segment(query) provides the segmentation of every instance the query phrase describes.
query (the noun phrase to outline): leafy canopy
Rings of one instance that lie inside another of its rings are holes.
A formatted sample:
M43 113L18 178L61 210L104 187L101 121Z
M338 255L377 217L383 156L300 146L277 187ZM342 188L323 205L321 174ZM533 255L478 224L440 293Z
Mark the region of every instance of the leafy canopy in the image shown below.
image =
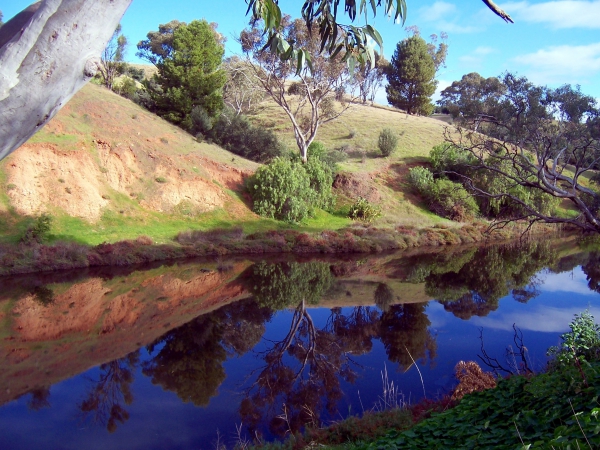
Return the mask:
M435 80L436 68L434 60L428 50L427 43L418 35L414 35L398 43L390 64L387 75L388 85L386 89L387 99L390 104L405 111L409 114L416 114L429 115L434 110L431 101L431 97L435 91L437 84Z
M190 132L194 132L194 123L191 112L200 107L211 117L216 117L223 107L222 88L226 80L226 74L220 67L224 51L221 37L210 24L203 20L195 20L187 24L174 21L159 27L159 31L148 33L147 39L139 43L137 55L146 59L157 67L158 73L154 76L153 83L146 83L146 87L154 103L154 110L158 115Z

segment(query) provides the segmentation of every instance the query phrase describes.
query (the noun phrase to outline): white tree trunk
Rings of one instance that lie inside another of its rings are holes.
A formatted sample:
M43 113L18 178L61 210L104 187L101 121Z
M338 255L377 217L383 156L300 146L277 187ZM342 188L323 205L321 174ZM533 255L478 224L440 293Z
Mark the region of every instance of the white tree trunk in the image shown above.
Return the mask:
M0 29L0 159L4 158L20 146L51 119L88 80L96 73L102 52L132 0L43 0L13 18Z

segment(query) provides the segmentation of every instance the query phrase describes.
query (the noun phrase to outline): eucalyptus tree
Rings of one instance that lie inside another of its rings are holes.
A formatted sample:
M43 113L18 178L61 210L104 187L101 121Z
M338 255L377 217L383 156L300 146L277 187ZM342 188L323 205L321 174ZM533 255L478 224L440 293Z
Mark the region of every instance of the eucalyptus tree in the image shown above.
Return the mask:
M498 98L492 115L481 116L478 120L485 122L485 126L480 128L485 134L461 127L446 133L446 140L468 155L464 171L448 171L448 173L461 178L464 185L477 195L495 201L508 201L519 206L520 213L500 220L498 224L518 219L526 219L533 223L539 221L572 225L586 231L600 232L600 192L597 186L587 180L597 175L600 164L600 143L598 129L600 111L596 104L589 104L577 102L577 96L561 95L568 91L572 94L574 90L562 88L556 91L535 85L524 78L506 73L502 80L506 90ZM540 193L574 206L577 215L566 215L554 209L546 209L543 204L528 201L531 197ZM490 189L491 184L483 185L477 182L480 177L491 177L501 180L501 189ZM577 104L583 104L587 112L580 114Z
M307 162L308 148L315 138L320 126L339 117L350 107L351 103L346 101L336 102L336 94L346 89L352 77L342 57L319 51L320 39L316 29L309 30L301 19L292 20L285 16L281 22L281 34L286 40L290 40L300 45L312 55L309 65L296 67L272 52L264 51L268 43L267 38L256 24L241 33L239 40L252 70L252 76L255 84L261 87L267 96L283 110L291 122L296 143L303 162Z

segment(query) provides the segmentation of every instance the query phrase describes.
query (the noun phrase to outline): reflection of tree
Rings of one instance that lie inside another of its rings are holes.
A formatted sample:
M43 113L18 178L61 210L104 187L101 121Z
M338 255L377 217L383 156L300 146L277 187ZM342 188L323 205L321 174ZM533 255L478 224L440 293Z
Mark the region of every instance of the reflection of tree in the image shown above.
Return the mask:
M139 350L129 354L125 357L100 366L100 374L98 380L92 380L92 384L87 396L78 406L86 418L90 414L94 421L107 427L108 431L112 433L116 430L118 422L122 424L129 419L129 414L122 404L129 405L133 402L133 396L131 392L131 384L134 378L134 371L139 362Z
M600 253L592 252L589 256L588 261L581 267L586 276L588 283L589 288L594 291L600 293Z
M391 361L398 362L401 368L407 370L413 363L412 359L417 360L419 359L433 361L436 355L437 345L435 338L428 329L430 322L425 312L426 303L416 303L414 304L405 304L393 305L381 315L380 324L380 338L385 347L388 357Z
M374 296L375 305L379 307L383 311L387 311L389 307L393 302L394 298L394 294L391 288L385 283L379 283L375 291Z
M27 402L27 408L33 411L38 411L43 408L50 408L49 396L50 398L50 391L49 387L40 387L42 388L37 388L29 392L31 395Z
M278 310L304 302L308 304L316 304L332 284L333 278L329 264L321 262L310 262L306 263L288 262L272 264L261 262L251 267L247 275L250 288L259 304Z
M200 406L206 406L212 396L216 394L217 389L225 378L225 372L222 365L229 354L244 354L258 342L264 332L264 322L271 317L271 312L265 308L260 308L255 301L242 301L197 318L189 323L171 331L147 348L152 353L155 347L163 345L159 352L149 361L143 362L143 373L152 378L152 383L161 385L163 389L175 392L181 400Z
M465 263L456 271L441 272L437 270L424 277L426 293L444 304L446 310L465 320L474 315L484 316L497 309L499 299L510 294L519 302L525 302L538 295L539 280L534 275L553 260L553 253L546 243L532 243L523 245L510 245L477 249L470 261Z
M249 425L252 433L256 432L258 425L264 421L268 421L271 432L280 436L289 431L298 431L307 423L319 424L321 412L325 410L331 415L336 414L338 401L344 396L340 384L342 380L353 383L356 375L353 369L350 354L361 354L370 351L372 344L371 339L376 333L376 325L379 315L376 309L360 307L354 308L349 316L342 315L339 309L333 309L323 329L317 328L306 308L306 302L301 301L295 309L287 334L283 339L274 342L260 356L266 364L259 371L255 382L248 390L245 398L240 405L240 412L243 422Z

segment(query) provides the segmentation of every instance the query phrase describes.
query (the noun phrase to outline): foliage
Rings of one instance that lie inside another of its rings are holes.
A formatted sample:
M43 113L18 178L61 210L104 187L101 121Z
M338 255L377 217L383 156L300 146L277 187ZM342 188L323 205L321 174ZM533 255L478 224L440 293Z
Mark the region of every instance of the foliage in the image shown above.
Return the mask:
M600 364L596 363L583 369L591 387L581 389L578 385L572 385L573 379L582 379L574 367L565 367L555 372L539 375L531 379L521 376L498 380L497 388L471 394L465 397L456 407L435 415L404 432L392 431L384 438L359 448L422 448L435 449L458 448L464 449L485 448L503 449L526 448L587 448L586 440L597 445L600 440L600 424L597 397L600 384Z
M428 169L422 166L417 166L409 169L409 175L408 180L411 186L419 193L426 192L433 183L434 182L433 173Z
M212 128L208 134L217 144L231 152L253 161L265 163L277 157L282 155L283 147L276 135L270 130L259 127L253 126L244 115L235 115L226 110L219 117L212 126Z
M574 319L569 326L571 331L561 335L561 345L551 347L548 351L548 355L553 358L550 364L553 368L572 365L577 359L580 363L584 361L598 361L600 358L600 325L596 324L593 317L588 311L584 311L579 315L575 315Z
M437 214L452 220L462 221L472 219L479 213L479 208L475 200L462 185L445 178L434 179L433 174L427 169L423 167L416 167L409 170L409 182L426 201L430 209Z
M386 72L390 63L381 55L376 51L374 51L374 62L371 64L366 64L358 68L355 74L355 81L359 88L359 93L362 103L366 103L368 100L373 102L378 89L382 86L384 81Z
M350 207L348 214L348 217L354 220L360 220L369 223L381 216L381 210L379 207L372 204L366 199L360 196Z
M544 214L550 213L557 205L558 201L549 195L539 190L532 190L526 185L521 185L514 182L514 178L519 176L518 162L525 157L517 156L512 161L497 157L492 153L485 161L487 168L478 168L478 160L474 153L449 142L434 146L430 153L430 160L434 170L447 176L452 180L459 182L472 192L477 193L486 192L491 195L478 195L476 199L480 212L488 217L501 218L505 219L527 215L527 207L535 209ZM526 180L535 181L535 174L530 174Z
M463 76L460 81L455 81L440 93L441 99L436 103L443 108L447 109L450 114L462 124L476 120L479 115L492 115L498 102L498 98L504 93L505 87L498 77L494 77L484 78L477 73L473 72Z
M396 149L398 141L397 137L392 130L388 128L384 128L379 134L378 143L378 147L381 153L385 157L390 156Z
M174 21L159 27L159 32L148 32L147 39L139 43L137 55L146 59L157 67L158 73L154 75L153 82L145 81L144 85L152 101L152 111L169 121L194 134L202 132L192 118L192 113L195 108L201 108L211 117L215 117L223 107L222 88L226 80L226 74L220 67L224 51L221 36L204 20L195 20L187 24Z
M368 38L373 39L382 50L383 41L379 33L370 25L358 26L344 25L337 22L337 3L332 0L326 0L317 5L311 1L305 1L302 8L302 17L306 27L320 30L317 43L320 50L326 49L328 53L336 55L344 51L342 59L349 67L352 73L357 61L361 66L367 63L373 63L375 58L373 49L367 45ZM277 2L272 0L249 0L248 12L252 11L252 22L257 22L262 19L264 26L264 34L272 52L283 60L296 63L296 74L299 74L306 64L310 66L314 53L304 48L303 43L281 33L284 17ZM404 0L386 0L383 5L379 2L379 6L383 6L385 15L389 17L393 16L395 21L404 21L406 14L406 4ZM366 0L348 0L345 5L345 11L353 23L357 15L357 8L360 16L366 16L368 8ZM371 8L374 17L377 12L377 7L372 1Z
M273 310L280 310L304 302L308 304L317 304L332 284L333 278L328 264L321 262L311 262L305 263L289 262L276 264L261 262L253 266L247 274L247 282L258 304L262 306L267 306Z
M114 82L116 77L122 69L126 49L128 42L126 37L121 32L122 28L120 23L115 30L111 38L101 56L101 63L98 68L106 87L112 90Z
M435 172L446 172L469 173L468 169L468 165L474 161L470 153L454 145L445 142L438 145L434 146L430 152L430 162L432 167Z
M429 52L426 42L417 34L398 43L391 60L387 75L388 84L386 90L388 102L393 106L404 110L409 114L430 115L433 111L433 106L431 102L431 97L435 91L437 84L435 77L436 70L434 61Z
M27 228L23 237L22 236L22 241L26 243L35 243L33 242L41 243L47 240L50 231L52 226L53 218L50 214L45 213L35 218L33 223Z
M251 27L242 31L239 39L244 52L250 60L246 65L251 69L252 83L261 87L265 94L273 100L285 113L289 119L294 131L294 135L302 160L306 162L308 147L316 137L319 126L338 118L351 106L335 94L345 89L352 78L340 56L333 55L325 51L320 52L319 41L319 33L316 28L310 32L303 20L292 21L287 15L281 19L277 39L286 39L294 42L312 54L310 68L301 65L298 72L286 61L262 49L274 46L274 41L268 41L268 36L261 32L258 22L253 22Z
M248 189L253 201L254 211L261 215L289 222L299 222L312 215L315 208L327 208L331 206L333 199L331 191L332 171L317 158L312 158L305 164L280 157L260 168L248 181Z

